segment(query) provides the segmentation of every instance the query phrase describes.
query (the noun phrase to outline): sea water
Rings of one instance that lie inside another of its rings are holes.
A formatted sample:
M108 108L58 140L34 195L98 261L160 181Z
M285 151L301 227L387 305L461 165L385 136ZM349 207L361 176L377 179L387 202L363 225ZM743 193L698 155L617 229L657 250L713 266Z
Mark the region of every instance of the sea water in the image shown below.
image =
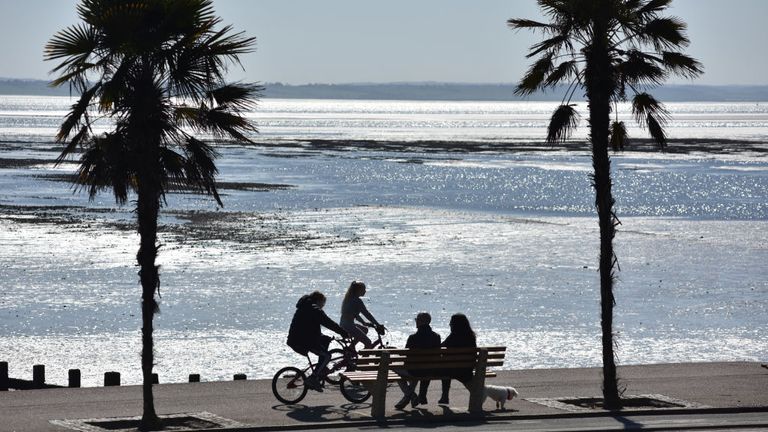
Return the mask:
M234 372L267 379L280 366L305 362L283 344L297 297L317 289L328 294L327 314L337 318L341 298L351 279L364 279L369 286L367 306L390 330L390 342L402 346L418 311L431 311L435 329L445 337L451 313L467 313L482 345L505 344L511 352L505 368L599 366L600 360L598 249L599 236L590 181L591 163L588 152L554 149L514 151L515 145L542 144L553 103L267 100L250 116L261 130L253 145L220 144L218 163L223 209L209 198L190 194L169 194L160 220L161 314L155 318L156 369L162 382L183 382L189 373L200 373L204 380L230 379ZM628 152L611 155L616 209L621 221L615 243L620 269L616 286L616 323L619 364L727 360L767 360L768 305L768 160L762 150L768 141L768 103L672 103L668 133L672 139L724 145L728 152ZM60 179L75 170L75 163L53 164L61 146L52 139L73 100L65 97L4 97L0 97L0 275L4 287L0 302L0 360L9 361L11 376L29 379L32 364L46 364L49 382L65 383L67 368L81 368L85 385L98 385L104 371L122 371L124 383L139 383L140 318L133 203L118 208L108 190L91 200ZM418 141L455 144L451 150L435 150ZM483 143L482 151L459 151L465 143ZM625 107L620 107L619 118L632 120ZM102 120L95 130L108 130L110 122ZM400 143L396 151L376 143ZM642 137L641 129L631 128L631 136Z

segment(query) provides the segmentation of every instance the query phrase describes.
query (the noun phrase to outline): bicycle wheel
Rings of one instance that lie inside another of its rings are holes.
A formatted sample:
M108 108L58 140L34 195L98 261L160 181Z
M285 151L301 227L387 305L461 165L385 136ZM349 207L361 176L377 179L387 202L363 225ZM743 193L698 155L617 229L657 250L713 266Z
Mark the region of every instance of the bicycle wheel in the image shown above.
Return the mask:
M329 351L331 358L323 375L325 381L333 385L339 385L341 380L340 372L346 370L348 366L348 362L342 349L334 349Z
M279 401L289 405L298 403L304 398L308 390L305 384L305 374L298 368L289 366L281 369L274 376L272 382L272 390L274 395Z
M362 403L369 399L371 395L369 391L366 387L359 383L354 383L346 378L342 378L340 385L340 390L345 399L353 403Z

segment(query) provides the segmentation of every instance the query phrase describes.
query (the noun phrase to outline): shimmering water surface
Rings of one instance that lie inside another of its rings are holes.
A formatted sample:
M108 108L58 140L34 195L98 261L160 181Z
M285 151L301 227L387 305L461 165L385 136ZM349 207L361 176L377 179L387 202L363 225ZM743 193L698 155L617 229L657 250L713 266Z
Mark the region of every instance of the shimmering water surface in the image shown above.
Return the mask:
M294 304L299 295L318 288L330 296L326 311L336 317L345 286L355 277L369 282L368 306L391 330L391 342L402 345L418 310L431 311L436 330L446 336L449 315L460 310L469 316L483 344L505 344L511 349L507 368L596 366L600 364L597 256L598 237L590 179L591 163L587 153L570 151L517 152L492 147L542 141L552 103L510 103L265 100L253 117L261 131L254 146L223 145L218 163L225 207L217 210L210 199L190 194L169 195L161 223L161 314L156 318L157 369L162 381L183 381L189 373L200 373L204 380L227 379L239 371L254 377L269 377L279 365L302 362L283 343ZM620 265L616 318L620 364L707 360L767 360L768 288L768 161L761 152L693 152L688 154L631 152L612 156L617 210L622 222L616 242ZM131 207L118 208L108 193L91 202L59 179L75 165L52 166L59 148L51 139L71 101L62 97L0 97L0 275L4 288L0 303L0 360L9 360L12 377L29 378L32 364L46 363L49 381L64 383L67 368L82 368L84 385L98 385L105 370L119 370L128 384L139 382L139 289L134 261L139 239L133 230ZM768 141L768 104L671 103L670 137L692 141L738 141L765 146ZM436 151L407 143L420 140L491 143L484 152ZM400 151L384 150L371 141L406 142ZM308 145L308 140L341 141L344 146ZM351 147L348 140L367 140Z

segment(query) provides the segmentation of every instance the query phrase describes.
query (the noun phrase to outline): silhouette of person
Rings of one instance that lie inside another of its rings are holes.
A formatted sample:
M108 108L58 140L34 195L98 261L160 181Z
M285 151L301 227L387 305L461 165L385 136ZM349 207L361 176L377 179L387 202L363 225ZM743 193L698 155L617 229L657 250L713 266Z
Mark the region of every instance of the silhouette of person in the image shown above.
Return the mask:
M431 320L430 314L426 312L422 312L416 315L415 322L418 331L407 338L406 348L410 349L427 348L440 348L441 336L434 332L430 326ZM415 394L416 381L408 382L404 380L398 382L404 394L403 398L394 406L399 409L405 408L409 400L414 408L419 404L427 404L427 400L426 396L430 381L428 380L420 380L419 395ZM427 369L419 369L415 370L409 370L408 374L412 376L426 376L432 374L434 371Z
M348 337L348 332L342 328L326 315L323 309L327 299L320 291L315 291L311 294L302 296L296 304L296 310L293 317L288 334L287 343L295 352L306 356L310 352L318 356L318 362L312 373L305 382L308 388L318 391L322 391L322 387L317 376L319 372L324 370L330 359L330 355L328 351L328 346L332 338L321 333L321 325L337 333L343 337Z
M353 348L358 342L362 342L365 348L372 348L372 341L366 335L367 329L364 325L368 323L361 318L361 315L368 319L369 323L374 326L379 334L383 334L385 329L374 317L367 309L361 297L365 295L367 290L365 283L358 281L353 281L347 290L341 306L341 315L339 323L342 328L348 332L353 341ZM360 321L363 325L355 324L355 320Z
M455 313L450 320L450 333L442 343L442 347L459 348L476 348L476 334L472 329L468 319L463 313ZM452 378L458 380L467 387L473 376L473 372L472 368L445 369L444 373ZM442 382L442 393L438 404L449 404L449 394L451 383L451 379L444 379Z

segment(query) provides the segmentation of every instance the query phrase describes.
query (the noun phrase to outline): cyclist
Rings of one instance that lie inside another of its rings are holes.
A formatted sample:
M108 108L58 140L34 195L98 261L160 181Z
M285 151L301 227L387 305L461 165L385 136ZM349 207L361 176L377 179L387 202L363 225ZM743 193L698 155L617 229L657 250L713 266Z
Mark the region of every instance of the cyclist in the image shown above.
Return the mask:
M296 310L293 317L288 334L287 343L295 352L306 356L310 352L318 356L317 365L305 382L307 388L322 392L322 388L318 374L324 370L330 359L330 355L328 351L328 346L332 338L321 333L321 325L333 331L345 338L349 337L348 332L342 328L326 315L323 309L326 302L326 296L317 290L310 294L302 296L296 304Z
M385 327L379 323L367 309L361 297L365 295L367 289L365 284L360 281L353 281L349 287L342 302L341 311L340 326L347 331L352 339L352 349L358 342L362 342L365 348L371 348L373 344L371 340L366 336L367 330L366 325L372 325L380 335L385 333ZM360 315L368 319L370 324L365 322ZM364 325L359 325L354 322L356 320Z

